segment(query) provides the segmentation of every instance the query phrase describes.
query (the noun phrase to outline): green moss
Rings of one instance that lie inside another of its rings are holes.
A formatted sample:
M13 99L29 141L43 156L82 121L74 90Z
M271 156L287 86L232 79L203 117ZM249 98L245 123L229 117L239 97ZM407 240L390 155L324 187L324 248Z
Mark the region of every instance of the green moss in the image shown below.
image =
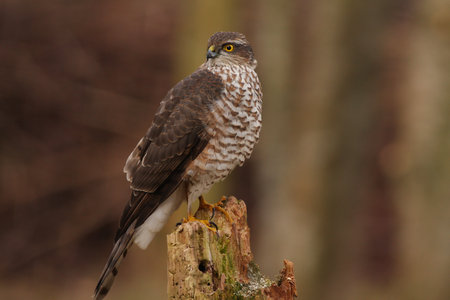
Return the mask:
M232 255L229 251L229 243L230 243L229 239L221 238L218 242L218 249L221 256L220 261L221 259L221 267L220 271L226 275L228 277L233 275L234 273L234 269L235 269Z
M224 246L219 249L219 250L221 254L225 254L228 250L228 244L224 244L226 245L222 245Z

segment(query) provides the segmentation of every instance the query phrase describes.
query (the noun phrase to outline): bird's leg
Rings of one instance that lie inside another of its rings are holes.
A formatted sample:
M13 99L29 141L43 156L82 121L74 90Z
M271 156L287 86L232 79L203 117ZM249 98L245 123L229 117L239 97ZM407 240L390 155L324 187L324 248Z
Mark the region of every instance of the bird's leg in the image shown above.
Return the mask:
M201 208L205 208L210 210L212 211L212 215L210 219L211 220L214 216L216 210L222 212L230 223L233 223L233 221L229 214L219 205L222 205L223 203L227 198L224 196L222 196L221 200L214 205L212 205L208 203L204 200L203 196L200 196L199 199L199 209Z
M199 199L199 205L198 209L204 209L211 210L212 212L212 214L210 218L209 219L209 223L211 227L214 226L218 231L218 227L212 220L213 218L215 213L215 209L214 206L206 202L203 196L201 194L198 199Z
M227 198L224 196L222 196L221 200L214 205L207 203L202 195L200 196L199 197L199 209L206 209L212 211L212 214L209 220L204 220L198 219L191 214L189 203L188 206L188 217L183 219L182 223L184 223L196 221L200 222L207 226L208 229L214 232L217 232L218 228L217 226L212 220L217 210L224 214L227 219L230 223L233 223L233 221L229 214L220 206ZM177 223L178 226L181 223Z
M215 233L217 233L218 228L216 224L210 221L196 218L192 213L191 215L190 206L188 202L188 214L187 218L183 218L182 224L183 223L197 221L205 225L207 228ZM200 205L206 205L209 209L209 206L213 207L212 206L204 201L203 197L201 196L198 198L203 200L201 200L199 208L202 207L204 207Z
M187 203L187 218L183 218L181 221L176 223L176 225L177 227L184 223L186 223L191 221L196 220L191 212L191 204L189 200L189 196L187 188L185 190L185 195Z
M203 196L201 194L198 199L199 199L199 209L205 209L212 210L214 206L206 202Z

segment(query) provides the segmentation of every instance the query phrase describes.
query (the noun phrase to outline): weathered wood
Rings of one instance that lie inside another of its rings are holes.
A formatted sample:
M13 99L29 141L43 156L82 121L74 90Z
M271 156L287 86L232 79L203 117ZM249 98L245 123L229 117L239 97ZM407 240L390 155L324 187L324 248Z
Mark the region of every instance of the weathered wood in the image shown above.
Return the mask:
M285 260L284 267L277 282L268 279L260 273L259 268L253 261L253 257L250 247L250 232L247 222L247 213L244 201L231 197L222 201L221 205L234 221L230 223L223 213L217 210L212 221L220 228L216 234L200 222L191 222L182 224L167 237L168 247L168 299L294 299L297 295L292 262ZM200 208L195 216L200 219L209 219L212 212L205 208Z

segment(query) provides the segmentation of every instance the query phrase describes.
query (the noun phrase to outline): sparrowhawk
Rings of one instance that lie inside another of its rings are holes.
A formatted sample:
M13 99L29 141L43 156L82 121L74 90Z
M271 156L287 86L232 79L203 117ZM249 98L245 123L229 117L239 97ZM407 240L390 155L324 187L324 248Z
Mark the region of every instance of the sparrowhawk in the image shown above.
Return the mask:
M175 211L183 200L188 200L188 216L191 216L191 204L204 193L208 192L213 184L224 179L237 165L241 166L251 155L254 145L258 140L261 127L262 95L260 84L255 68L257 63L252 48L244 35L236 32L218 32L209 37L207 49L207 60L193 73L174 86L167 94L161 103L150 128L127 159L124 169L127 179L131 184L131 198L124 209L115 238L115 244L95 290L95 299L101 299L107 294L117 273L118 266L133 242L143 249L147 247L157 232L161 230L171 214Z

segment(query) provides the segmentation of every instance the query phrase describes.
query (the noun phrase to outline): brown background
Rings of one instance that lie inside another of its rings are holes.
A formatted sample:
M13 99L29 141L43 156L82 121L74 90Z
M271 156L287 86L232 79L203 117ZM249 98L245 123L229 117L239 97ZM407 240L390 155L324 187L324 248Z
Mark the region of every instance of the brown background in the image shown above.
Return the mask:
M263 83L264 109L262 136L251 161L208 195L209 202L217 201L221 194L232 194L248 203L253 248L257 261L267 275L275 276L283 258L294 260L300 299L450 299L450 249L450 4L448 0L314 1L161 0L35 1L4 0L0 4L0 299L89 299L108 255L121 210L128 198L129 189L122 170L126 157L147 129L158 104L169 88L204 61L207 37L218 30L242 31L253 44L259 63L258 72ZM134 247L122 265L109 299L164 299L166 279L165 235L186 212L184 205L145 252Z

